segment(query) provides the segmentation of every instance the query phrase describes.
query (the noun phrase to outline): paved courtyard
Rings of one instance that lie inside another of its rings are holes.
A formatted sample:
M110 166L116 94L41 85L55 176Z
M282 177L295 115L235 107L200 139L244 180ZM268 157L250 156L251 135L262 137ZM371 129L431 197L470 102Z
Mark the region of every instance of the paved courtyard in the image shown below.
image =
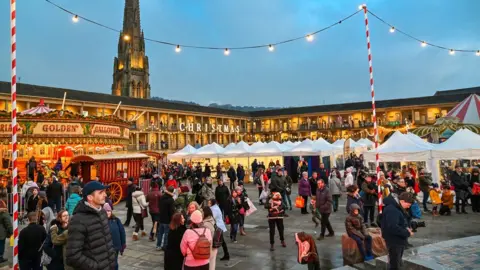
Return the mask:
M316 230L311 220L311 215L301 215L299 208L287 212L290 216L284 220L287 248L282 248L276 234L276 249L273 253L269 251L269 240L268 225L266 217L266 210L262 207L258 207L259 211L246 218L246 228L247 236L237 236L238 244L228 242L231 260L227 262L217 261L217 269L306 269L305 265L299 265L296 261L296 247L294 237L294 233L302 231L315 235L319 232L319 228ZM421 228L409 242L415 246L421 246L447 240L480 234L480 214L473 214L470 210L468 215L459 215L453 214L449 217L434 217L427 215L423 218L427 223L427 228ZM163 269L164 261L163 251L155 251L155 242L149 242L148 237L144 237L134 243L131 239L133 230L131 226L127 230L127 248L123 256L119 257L120 269ZM321 242L317 240L317 246L321 260L321 269L332 269L343 265L341 246L341 236L345 231L344 221L346 216L345 206L346 198L343 194L340 200L339 212L332 214L331 221L336 234L334 238L327 238ZM124 222L126 213L125 204L121 203L115 207L114 213ZM251 183L247 188L250 197L255 198L258 193ZM145 222L145 227L148 232L152 225L149 217ZM7 247L6 255L11 261L11 248ZM218 258L224 255L220 248ZM292 202L297 194L291 194ZM257 206L257 199L252 199ZM297 190L295 185L292 190ZM405 256L409 255L408 251Z

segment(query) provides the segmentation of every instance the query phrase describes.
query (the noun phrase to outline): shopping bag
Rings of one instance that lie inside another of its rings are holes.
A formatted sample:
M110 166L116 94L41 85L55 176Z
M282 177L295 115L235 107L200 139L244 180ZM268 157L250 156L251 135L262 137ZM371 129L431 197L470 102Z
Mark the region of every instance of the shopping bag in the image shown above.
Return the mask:
M225 219L225 223L226 225L230 225L231 221L230 223L230 219L229 216L226 216Z
M248 197L247 199L246 199L249 206L249 208L246 212L246 216L248 216L252 214L256 211L257 211L257 209Z
M305 202L303 198L304 197L298 196L297 197L295 201L295 207L298 208L304 208L305 204Z
M266 198L267 200L268 195L266 191L264 190L263 189L259 197L259 201L262 201L260 202L265 203Z

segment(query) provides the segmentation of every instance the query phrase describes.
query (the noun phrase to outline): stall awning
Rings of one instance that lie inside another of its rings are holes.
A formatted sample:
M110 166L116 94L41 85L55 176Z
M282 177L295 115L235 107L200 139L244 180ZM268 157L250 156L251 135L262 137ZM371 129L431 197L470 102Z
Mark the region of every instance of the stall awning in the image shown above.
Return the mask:
M77 156L71 159L71 162L91 162L103 160L109 160L130 159L148 159L148 155L147 155L140 153L123 154L119 153L107 153L109 154L97 155L85 155Z

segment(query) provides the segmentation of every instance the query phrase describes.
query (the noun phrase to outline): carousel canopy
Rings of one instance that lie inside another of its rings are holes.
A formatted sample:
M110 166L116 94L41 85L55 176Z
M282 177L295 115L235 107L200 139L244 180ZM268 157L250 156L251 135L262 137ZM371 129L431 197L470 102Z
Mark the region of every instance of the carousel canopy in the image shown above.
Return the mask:
M391 162L414 161L428 161L431 157L431 148L417 144L405 135L398 131L396 131L388 140L378 147L378 150L380 161L385 162ZM364 153L364 158L369 161L375 161L375 150L371 150Z
M41 98L40 102L37 107L36 107L22 111L20 114L23 115L32 115L48 113L54 110L49 108L50 107L45 106L43 98L42 100Z
M190 145L186 145L184 148L170 155L167 156L170 158L182 158L190 156L196 153L198 151L194 147Z
M233 147L227 149L226 147L225 151L222 154L222 156L229 157L245 157L250 155L250 152L251 148L248 144L243 141L241 141L238 143Z
M480 135L477 134L467 129L460 129L451 136L448 140L441 144L436 146L433 152L433 156L436 158L447 159L457 159L461 158L466 159L476 159L480 158Z
M477 94L472 94L452 109L447 115L447 117L457 117L461 123L468 124L480 124L480 96L476 95Z

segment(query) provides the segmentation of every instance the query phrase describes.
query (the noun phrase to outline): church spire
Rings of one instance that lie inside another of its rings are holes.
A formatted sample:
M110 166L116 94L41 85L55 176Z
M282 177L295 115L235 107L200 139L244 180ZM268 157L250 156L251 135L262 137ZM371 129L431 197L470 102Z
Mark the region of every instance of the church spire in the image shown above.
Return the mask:
M148 58L145 54L145 45L143 33L140 23L140 0L125 0L123 24L123 28L119 37L118 52L118 56L114 60L114 68L112 90L113 95L134 97L139 98L150 98L149 69Z

